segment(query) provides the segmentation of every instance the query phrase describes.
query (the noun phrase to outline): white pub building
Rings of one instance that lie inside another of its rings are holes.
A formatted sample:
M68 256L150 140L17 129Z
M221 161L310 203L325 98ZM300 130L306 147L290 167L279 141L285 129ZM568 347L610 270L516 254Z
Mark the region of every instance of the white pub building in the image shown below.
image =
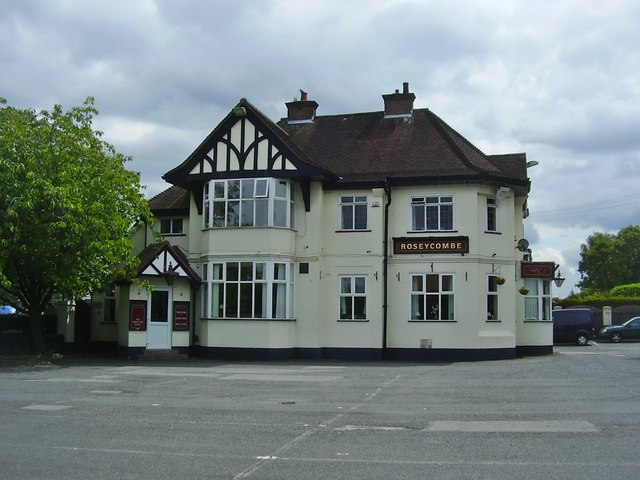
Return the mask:
M287 103L287 116L276 123L243 98L185 160L162 177L172 186L149 201L158 221L152 228L142 228L133 240L141 261L139 275L151 288L134 283L117 285L106 297L96 296L91 302L90 341L117 345L122 353L135 358L151 350L174 350L210 358L239 359L343 359L462 360L502 359L552 353L551 285L555 270L553 262L531 262L523 230L530 184L525 153L486 155L429 109L414 109L415 96L405 82L402 92L383 95L384 111L318 116L318 104L301 91L301 99ZM74 340L69 315L61 320L66 342Z

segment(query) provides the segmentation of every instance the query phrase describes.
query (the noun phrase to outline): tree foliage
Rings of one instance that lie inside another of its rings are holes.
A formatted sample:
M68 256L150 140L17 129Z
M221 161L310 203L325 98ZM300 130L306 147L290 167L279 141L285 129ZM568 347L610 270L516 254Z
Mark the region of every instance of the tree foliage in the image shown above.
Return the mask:
M82 296L107 284L115 278L131 277L136 267L137 258L133 257L129 237L140 220L152 217L142 192L138 174L125 168L125 163L131 159L116 152L114 147L101 139L102 133L92 129L93 119L98 113L90 97L84 104L66 111L58 104L51 111L11 108L3 99L0 111L0 297L5 301L17 299L31 320L36 351L44 347L40 317L56 293L67 299Z
M640 283L631 284L619 285L611 289L610 295L614 297L633 297L640 298Z
M578 269L581 273L582 279L578 286L587 291L608 291L619 285L630 284L640 282L640 226L627 226L620 230L618 234L600 233L595 233L587 238L587 243L581 246L581 258Z

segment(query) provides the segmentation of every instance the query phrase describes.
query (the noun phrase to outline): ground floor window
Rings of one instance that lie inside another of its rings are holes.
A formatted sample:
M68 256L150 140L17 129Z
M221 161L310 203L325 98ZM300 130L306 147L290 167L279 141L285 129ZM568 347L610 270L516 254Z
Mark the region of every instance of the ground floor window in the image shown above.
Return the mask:
M498 275L489 275L487 278L487 320L492 321L499 321L498 296Z
M112 284L105 293L104 302L104 314L103 321L106 323L116 323L116 288L115 284Z
M293 319L293 263L287 262L264 261L260 262L246 261L226 261L224 262L209 262L202 271L206 274L202 291L206 296L203 300L203 316L213 318Z
M360 275L340 275L340 291L339 295L340 301L340 320L367 320L366 304L367 286L366 276Z
M551 306L552 302L551 291L551 281L547 280L531 278L524 278L524 285L528 292L525 297L525 320L538 320L547 321L551 320Z
M451 274L412 274L411 279L412 284L411 291L411 320L454 320L454 276Z

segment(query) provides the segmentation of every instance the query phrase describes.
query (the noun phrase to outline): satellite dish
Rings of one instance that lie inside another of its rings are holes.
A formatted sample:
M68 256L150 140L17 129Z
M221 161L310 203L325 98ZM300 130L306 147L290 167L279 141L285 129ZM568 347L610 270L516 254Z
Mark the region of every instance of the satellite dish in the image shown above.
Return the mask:
M518 241L517 246L516 248L520 251L522 252L526 252L527 251L529 247L529 241L523 238Z

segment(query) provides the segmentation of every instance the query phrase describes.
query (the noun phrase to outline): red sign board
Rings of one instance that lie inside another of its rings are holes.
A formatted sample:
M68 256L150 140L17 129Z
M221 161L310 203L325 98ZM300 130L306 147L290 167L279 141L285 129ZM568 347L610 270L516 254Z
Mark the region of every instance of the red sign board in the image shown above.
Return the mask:
M421 237L409 238L407 237L393 238L394 250L394 254L434 254L457 253L463 254L469 252L469 238L466 236L458 236L456 237Z
M521 267L521 278L530 278L553 279L555 270L555 263L551 262L522 262Z
M173 329L175 331L189 331L189 302L174 302Z
M130 301L130 312L129 331L146 331L146 309L147 303L144 301Z

